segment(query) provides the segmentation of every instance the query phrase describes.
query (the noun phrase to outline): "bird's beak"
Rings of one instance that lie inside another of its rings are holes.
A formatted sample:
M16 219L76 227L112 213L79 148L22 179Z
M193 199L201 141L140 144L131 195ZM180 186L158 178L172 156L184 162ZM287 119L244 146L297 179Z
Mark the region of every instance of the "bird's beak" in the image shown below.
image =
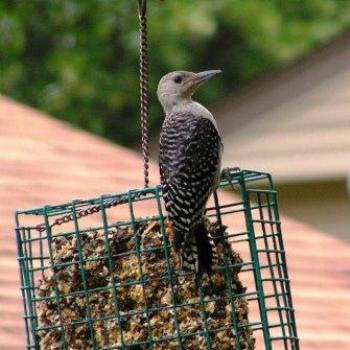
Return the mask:
M222 71L220 70L210 70L201 72L195 74L193 78L188 81L188 89L187 91L191 94L193 94L196 89L205 82L209 80L218 74L222 73Z
M206 81L223 72L220 70L209 70L207 71L200 72L196 74L195 73L195 78L194 80L199 83L205 82Z

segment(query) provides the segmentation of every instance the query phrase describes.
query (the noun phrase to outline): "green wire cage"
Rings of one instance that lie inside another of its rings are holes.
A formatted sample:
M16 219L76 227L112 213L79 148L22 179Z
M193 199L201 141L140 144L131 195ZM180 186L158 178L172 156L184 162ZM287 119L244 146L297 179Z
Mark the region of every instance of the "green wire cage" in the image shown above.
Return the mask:
M208 276L202 278L197 289L193 287L192 278L176 268L176 258L172 252L168 227L161 198L160 186L116 194L105 195L94 199L74 201L66 204L16 212L18 252L24 308L24 317L28 349L220 349L299 350L299 345L283 244L276 194L269 174L249 170L237 171L225 171L220 187L225 190L216 192L206 214L217 233L216 244L222 246L220 260L213 270L212 282Z

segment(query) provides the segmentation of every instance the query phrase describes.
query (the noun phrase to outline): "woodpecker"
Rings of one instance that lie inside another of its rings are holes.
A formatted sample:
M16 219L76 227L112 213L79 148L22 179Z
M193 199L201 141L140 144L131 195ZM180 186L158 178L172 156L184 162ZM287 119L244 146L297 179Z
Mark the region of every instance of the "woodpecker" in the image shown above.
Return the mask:
M199 86L221 72L220 70L211 70L198 73L183 71L178 71L167 74L160 80L157 91L157 95L165 113L165 118L161 129L159 159L161 183L165 206L174 234L174 249L179 254L182 270L193 271L199 275L205 272L210 273L215 256L213 244L205 225L205 209L208 199L217 186L220 178L221 168L221 159L223 147L217 124L212 114L202 105L192 100L192 96Z

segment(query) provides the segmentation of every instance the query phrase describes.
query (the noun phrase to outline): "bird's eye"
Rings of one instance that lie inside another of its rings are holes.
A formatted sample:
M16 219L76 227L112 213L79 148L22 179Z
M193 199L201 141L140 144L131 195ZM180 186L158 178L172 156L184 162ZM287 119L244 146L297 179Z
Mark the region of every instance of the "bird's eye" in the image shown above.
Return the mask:
M174 82L178 84L182 82L182 77L179 75L178 75L174 77Z

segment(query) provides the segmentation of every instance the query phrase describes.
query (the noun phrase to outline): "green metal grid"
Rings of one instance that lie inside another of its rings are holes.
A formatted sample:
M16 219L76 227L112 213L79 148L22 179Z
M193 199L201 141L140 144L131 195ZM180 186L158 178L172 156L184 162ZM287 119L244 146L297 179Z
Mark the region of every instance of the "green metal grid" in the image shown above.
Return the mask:
M207 208L207 216L223 225L229 220L230 234L225 237L239 253L246 252L239 276L242 281L252 281L245 292L236 296L229 285L227 292L232 303L238 297L245 297L249 302L249 307L257 316L247 324L240 324L235 317L235 310L232 306L232 328L238 339L243 328L250 327L257 339L256 348L270 350L299 350L299 345L281 230L276 193L270 174L248 170L236 171L228 169L222 179L219 187L236 192L231 203L221 203L221 191L214 193L214 206ZM72 322L76 324L86 323L89 328L89 336L93 349L153 349L156 343L169 340L169 337L155 341L152 337L151 326L147 341L128 343L122 339L121 346L98 348L96 344L93 323L107 318L92 319L88 302L90 293L101 292L110 287L102 287L92 290L87 286L84 265L86 261L82 254L80 240L81 235L92 230L100 230L106 234L112 228L130 226L136 231L140 224L155 221L159 222L163 238L165 230L164 225L165 216L161 198L161 190L159 186L118 194L111 194L88 200L77 200L66 204L16 212L18 253L21 281L21 287L24 304L24 316L27 339L26 349L40 349L38 334L42 329L38 325L38 318L36 304L45 298L38 297L35 292L39 279L44 277L45 273L51 269L55 281L55 264L52 249L52 240L58 237L76 236L83 290L72 294L80 293L87 299L87 319ZM182 334L175 319L176 333L173 338L177 340L179 349L183 349L182 342L185 337L194 336L198 334L205 335L207 342L207 348L211 349L210 337L215 330L206 328L206 322L201 332ZM78 214L83 210L99 204L102 209L93 225L85 226ZM176 310L182 305L177 305L174 299L172 271L169 255L169 246L164 244L164 253L168 274L163 278L170 285L172 293L172 308L176 316ZM118 287L116 281L112 280L113 300L117 310L113 316L117 324L121 324L121 316L118 310ZM138 205L145 202L149 207L154 209L154 215L146 217L138 214ZM73 219L72 223L68 223L55 227L51 224L58 218L68 214ZM122 207L127 208L130 215L124 220L118 221L118 213ZM112 269L112 256L106 235L105 241L109 268ZM58 305L63 296L54 284L54 295L49 298L55 299ZM237 266L229 266L226 256L224 269L228 272ZM69 347L62 331L61 338L64 350ZM107 205L113 200L123 203L113 208ZM60 314L58 326L51 326L62 329L65 325ZM138 244L135 249L139 260L143 253ZM135 281L128 284L145 284L141 269L141 281ZM203 312L203 305L208 302L203 299L200 292L200 304ZM37 226L44 223L43 231L37 231ZM237 350L243 350L238 343ZM146 306L146 316L149 311Z

